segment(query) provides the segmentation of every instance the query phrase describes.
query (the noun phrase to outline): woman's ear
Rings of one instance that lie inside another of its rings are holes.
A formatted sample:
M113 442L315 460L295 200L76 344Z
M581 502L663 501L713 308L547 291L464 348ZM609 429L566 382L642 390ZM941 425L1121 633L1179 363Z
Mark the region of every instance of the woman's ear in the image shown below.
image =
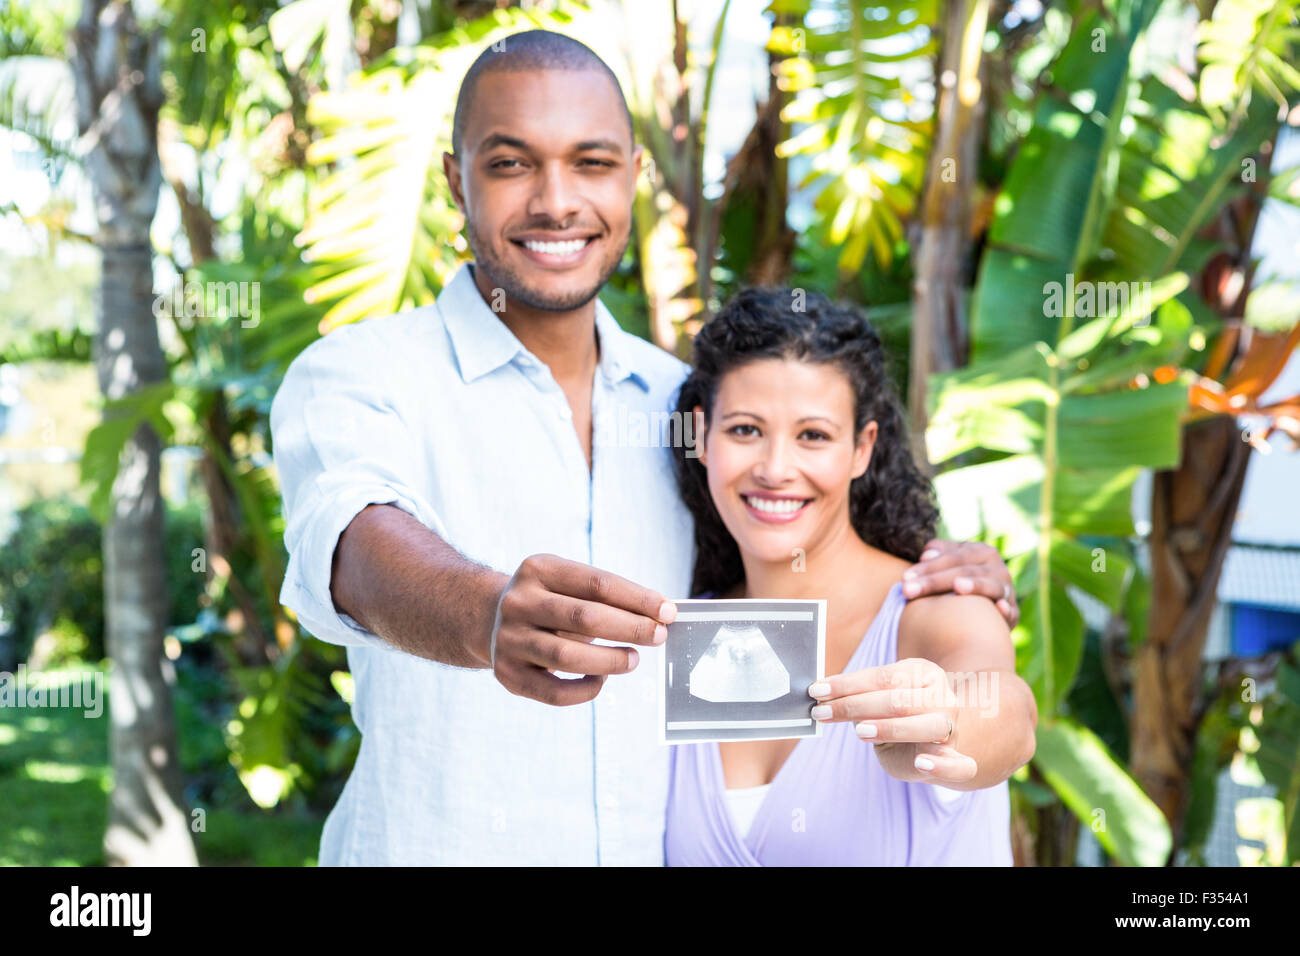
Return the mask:
M703 466L707 467L705 447L706 427L704 412L701 406L695 405L691 413L693 421L692 435L694 455Z
M858 434L854 452L851 478L856 479L866 473L872 454L878 431L877 422L873 420L868 422Z

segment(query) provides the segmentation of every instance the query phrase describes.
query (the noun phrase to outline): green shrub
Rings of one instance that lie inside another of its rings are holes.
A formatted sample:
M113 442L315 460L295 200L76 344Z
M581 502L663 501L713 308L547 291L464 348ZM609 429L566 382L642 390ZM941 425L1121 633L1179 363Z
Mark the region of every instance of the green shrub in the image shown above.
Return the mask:
M59 637L58 659L100 660L105 656L103 590L102 531L83 505L64 499L34 501L16 512L13 528L0 550L0 608L8 635L0 645L0 669L7 669L29 657L36 637L53 629ZM203 545L202 511L196 502L177 509L169 509L165 519L164 544L169 600L169 621L172 625L192 622L199 611L198 601L204 587L203 575L191 571L192 550Z

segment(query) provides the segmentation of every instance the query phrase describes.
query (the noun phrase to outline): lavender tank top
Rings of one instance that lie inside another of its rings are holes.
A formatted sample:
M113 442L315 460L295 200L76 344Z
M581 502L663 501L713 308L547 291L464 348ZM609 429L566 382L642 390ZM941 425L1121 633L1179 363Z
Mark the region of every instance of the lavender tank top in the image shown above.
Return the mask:
M927 783L904 783L887 774L876 759L873 745L856 737L852 721L824 725L821 738L801 738L777 774L745 838L735 831L725 797L725 779L717 743L673 744L665 839L665 859L668 866L1011 866L1009 784L968 792L949 791ZM893 586L844 672L896 662L899 618L907 600L898 583Z

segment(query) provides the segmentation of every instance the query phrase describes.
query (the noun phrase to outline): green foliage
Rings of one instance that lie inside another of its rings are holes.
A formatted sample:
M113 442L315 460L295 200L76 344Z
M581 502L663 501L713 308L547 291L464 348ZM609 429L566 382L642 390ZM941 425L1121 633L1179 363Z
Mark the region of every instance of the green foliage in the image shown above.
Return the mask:
M928 105L916 102L909 87L928 72L928 61L937 50L931 30L937 20L938 4L933 1L878 3L863 0L823 3L808 0L773 0L767 11L803 17L798 27L776 26L767 48L786 57L780 64L783 86L796 94L781 116L798 127L794 136L778 148L778 155L809 157L809 168L799 187L813 192L815 208L829 243L839 250L839 267L845 275L858 272L870 251L881 265L889 265L903 236L903 223L915 206L925 172L930 126Z
M1163 816L1132 778L1116 770L1118 764L1101 740L1089 729L1068 718L1059 718L1039 724L1035 764L1067 806L1090 828L1104 849L1124 865L1162 866L1171 849L1170 831Z
M1295 0L1217 0L1210 19L1199 24L1198 58L1205 64L1200 76L1199 89L1201 103L1215 114L1231 106L1229 125L1235 125L1252 103L1252 91L1259 90L1270 96L1282 116L1289 110L1288 91L1300 89L1300 71L1296 67L1300 36Z
M11 663L26 660L36 636L49 629L63 627L69 637L83 645L78 657L91 662L104 658L103 570L100 526L85 507L65 500L37 500L19 510L0 554L0 610L11 629L9 634ZM203 578L191 571L191 551L203 544L202 512L194 502L182 508L168 510L165 520L165 552L171 623L191 622L198 610Z
M1263 777L1277 792L1271 811L1279 837L1269 849L1268 859L1277 865L1292 865L1300 860L1300 672L1293 660L1283 659L1278 665L1275 690L1262 700L1254 732L1260 743L1253 756Z
M111 782L105 717L88 720L80 709L46 708L39 712L5 707L0 710L0 807L4 807L4 826L0 827L0 866L102 866L102 846ZM252 805L227 762L224 745L219 753L194 750L194 743L220 737L220 729L194 708L196 688L189 678L212 670L187 668L182 656L176 700L189 807L201 810L202 829L194 834L202 865L314 866L324 816L298 808L295 814L267 814ZM215 770L228 772L234 786L215 787L208 778ZM82 679L87 670L82 666L66 674L66 680ZM59 682L59 673L46 672L46 678Z
M101 537L100 528L84 508L65 501L36 501L17 511L11 531L0 550L0 609L9 628L9 664L27 660L37 635L59 624L71 625L84 637L88 659L97 660L103 657L104 637Z

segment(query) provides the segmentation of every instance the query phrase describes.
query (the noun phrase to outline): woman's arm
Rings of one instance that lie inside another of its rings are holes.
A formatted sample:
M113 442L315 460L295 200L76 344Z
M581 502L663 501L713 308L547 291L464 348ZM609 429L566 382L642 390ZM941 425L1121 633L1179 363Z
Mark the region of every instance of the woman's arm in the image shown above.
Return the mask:
M854 720L860 738L875 745L883 768L896 778L911 782L932 782L956 790L982 789L1000 783L1031 758L1035 750L1036 705L1028 685L1014 672L1014 653L1006 623L995 607L983 597L948 595L908 604L900 620L897 663L828 678L810 691L826 709L813 715L828 721Z

